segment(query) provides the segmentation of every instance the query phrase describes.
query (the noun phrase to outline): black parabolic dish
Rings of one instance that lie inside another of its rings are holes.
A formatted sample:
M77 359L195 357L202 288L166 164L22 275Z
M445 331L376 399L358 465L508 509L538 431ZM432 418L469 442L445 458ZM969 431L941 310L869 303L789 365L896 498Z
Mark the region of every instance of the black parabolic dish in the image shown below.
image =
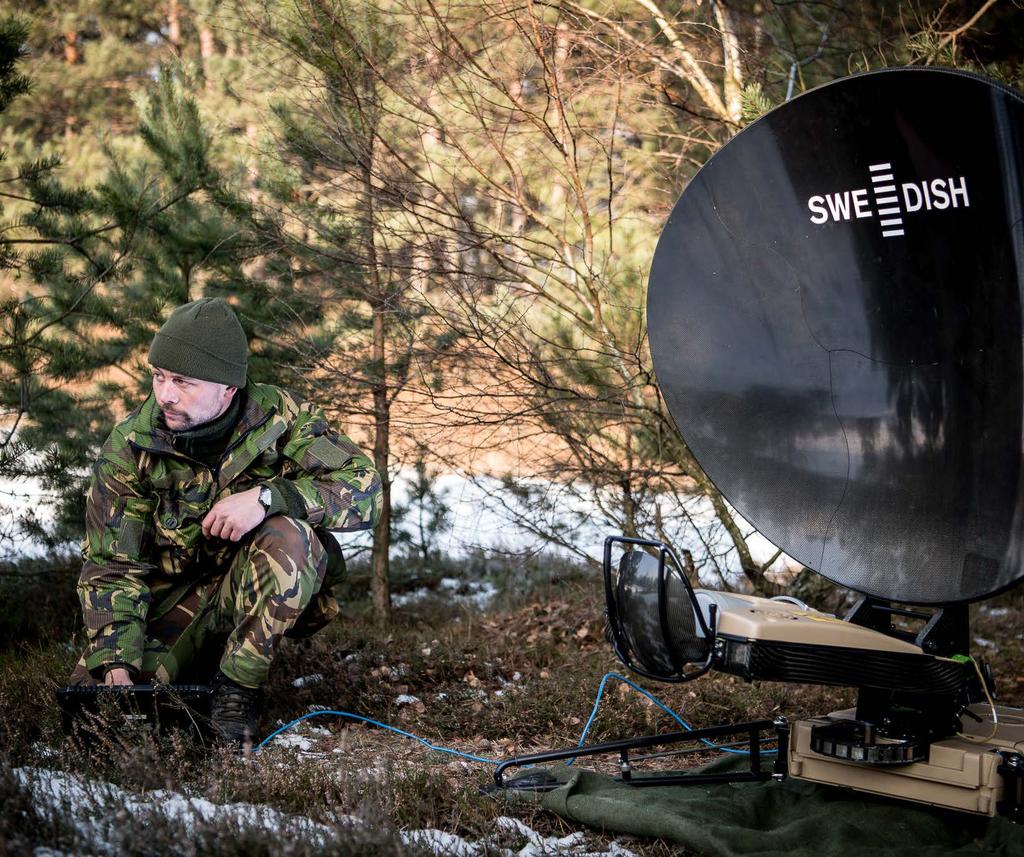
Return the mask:
M1022 494L1022 432L1024 428L1024 101L1019 94L978 76L936 69L896 69L847 77L803 94L750 125L713 156L691 181L673 210L657 246L649 282L648 328L658 382L681 434L717 488L765 536L798 560L840 585L885 599L925 605L978 600L1010 585L1024 575L1024 498Z

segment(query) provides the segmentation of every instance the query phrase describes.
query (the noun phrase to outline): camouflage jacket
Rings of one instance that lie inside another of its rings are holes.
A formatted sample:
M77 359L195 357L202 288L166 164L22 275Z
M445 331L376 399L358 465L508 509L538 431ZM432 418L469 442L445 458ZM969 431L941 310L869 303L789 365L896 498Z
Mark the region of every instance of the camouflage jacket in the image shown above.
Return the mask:
M158 422L159 410L153 396L113 429L95 464L87 498L84 563L78 587L89 644L85 666L98 677L105 664L120 663L137 669L141 663L147 618L152 619L151 605L188 586L230 559L238 544L204 539L200 522L218 499L263 484L269 485L277 498L284 498L288 514L325 529L344 531L369 529L381 514L381 480L372 462L346 437L331 430L321 410L280 388L249 382L243 410L216 471L174 449L171 433Z

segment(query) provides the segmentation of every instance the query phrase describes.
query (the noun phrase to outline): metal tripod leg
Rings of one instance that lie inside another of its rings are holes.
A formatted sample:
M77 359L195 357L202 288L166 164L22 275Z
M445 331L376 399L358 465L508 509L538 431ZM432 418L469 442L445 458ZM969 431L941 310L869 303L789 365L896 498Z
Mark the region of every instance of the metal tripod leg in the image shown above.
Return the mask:
M495 784L499 790L516 786L505 780L505 774L509 769L597 755L615 754L619 756L620 781L638 787L647 787L665 785L691 785L753 781L780 780L786 777L786 761L788 754L789 725L785 718L711 727L703 729L677 732L659 736L645 736L580 747L576 747L538 753L506 760L497 767L494 774ZM629 755L630 751L694 741L705 741L735 735L746 735L749 748L749 770L707 774L655 774L634 776L632 765L641 759ZM774 767L769 771L761 771L761 732L774 731L778 749ZM558 785L536 778L530 778L522 784L524 789L539 790L554 788Z

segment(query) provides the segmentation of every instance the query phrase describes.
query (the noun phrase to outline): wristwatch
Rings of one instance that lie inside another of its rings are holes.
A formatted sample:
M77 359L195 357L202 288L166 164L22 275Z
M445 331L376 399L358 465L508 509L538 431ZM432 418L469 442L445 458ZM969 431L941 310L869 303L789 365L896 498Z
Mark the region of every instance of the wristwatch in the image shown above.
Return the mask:
M266 485L261 485L258 497L258 502L262 505L266 512L269 512L272 502L272 493L270 487Z

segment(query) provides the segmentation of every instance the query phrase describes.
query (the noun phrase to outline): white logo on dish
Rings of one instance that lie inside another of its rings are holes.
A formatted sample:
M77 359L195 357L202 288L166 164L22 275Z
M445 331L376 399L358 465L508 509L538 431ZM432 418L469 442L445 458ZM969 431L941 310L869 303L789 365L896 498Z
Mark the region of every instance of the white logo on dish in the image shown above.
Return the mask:
M891 238L905 235L904 220L906 215L923 210L942 210L971 207L966 176L935 178L918 182L907 182L897 185L891 163L885 162L868 165L871 187L810 196L807 201L811 221L814 225L878 217L883 237Z

